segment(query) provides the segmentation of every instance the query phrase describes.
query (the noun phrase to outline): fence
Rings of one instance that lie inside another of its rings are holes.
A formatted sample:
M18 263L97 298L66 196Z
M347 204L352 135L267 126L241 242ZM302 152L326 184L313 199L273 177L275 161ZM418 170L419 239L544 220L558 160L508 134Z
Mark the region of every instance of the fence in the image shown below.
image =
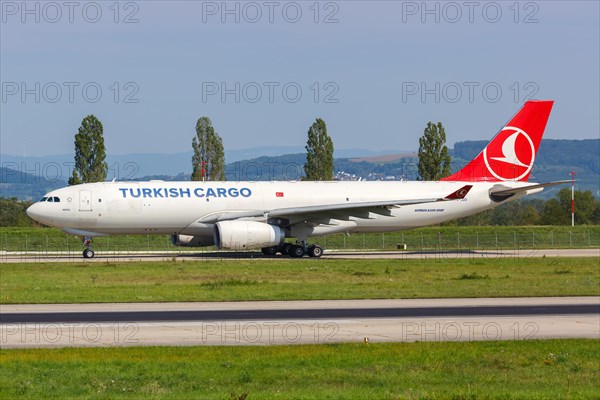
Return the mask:
M325 248L345 250L381 250L385 251L403 249L415 251L426 251L437 250L450 251L500 249L529 249L552 248L591 248L600 247L600 233L591 231L579 232L539 232L533 231L529 233L506 232L498 233L499 232L480 234L476 232L468 234L459 232L445 233L407 233L375 234L362 234L350 236L336 235L323 238L322 242Z
M320 238L313 238L312 243L318 243L328 250L363 251L392 251L405 250L414 252L492 250L530 250L549 248L600 248L600 229L594 228L588 230L580 229L573 231L560 230L534 229L528 232L500 230L481 233L474 231L424 232L411 231L377 234L332 235ZM37 255L41 258L60 255L79 257L84 247L81 242L80 238L55 231L48 233L43 232L5 233L0 236L0 258L5 261L20 255L26 256ZM177 247L172 245L170 237L165 235L145 235L143 236L113 236L94 238L93 248L96 252L115 257L154 252L167 255L191 252L195 253L214 252L214 247L195 248Z

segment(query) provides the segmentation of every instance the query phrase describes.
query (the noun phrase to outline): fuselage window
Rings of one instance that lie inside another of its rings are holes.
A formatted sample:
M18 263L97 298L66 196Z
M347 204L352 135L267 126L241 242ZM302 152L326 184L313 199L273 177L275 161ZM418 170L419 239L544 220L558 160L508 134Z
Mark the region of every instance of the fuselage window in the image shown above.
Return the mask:
M60 202L60 198L58 197L53 197L55 203L56 202Z

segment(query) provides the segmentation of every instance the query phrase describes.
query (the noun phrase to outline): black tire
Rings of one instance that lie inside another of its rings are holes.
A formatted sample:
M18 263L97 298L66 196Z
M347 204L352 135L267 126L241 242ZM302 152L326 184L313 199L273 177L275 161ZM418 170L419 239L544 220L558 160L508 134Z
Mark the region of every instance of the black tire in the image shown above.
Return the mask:
M305 252L303 246L297 245L293 245L290 250L289 255L294 258L300 258L304 256Z
M263 254L268 256L272 256L276 254L278 250L278 247L276 246L272 246L268 247L263 247L261 250Z
M320 258L323 254L323 248L318 245L313 245L308 248L308 255L311 257Z
M86 258L93 258L95 255L94 251L90 249L85 249L83 252L83 257Z
M289 243L285 243L279 247L279 252L283 255L289 255L292 247L293 245Z

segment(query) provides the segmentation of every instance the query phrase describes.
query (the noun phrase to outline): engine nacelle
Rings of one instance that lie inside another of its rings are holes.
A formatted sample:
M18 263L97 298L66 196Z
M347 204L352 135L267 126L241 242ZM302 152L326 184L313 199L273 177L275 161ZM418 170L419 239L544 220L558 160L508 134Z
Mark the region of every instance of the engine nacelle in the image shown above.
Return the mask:
M261 222L251 221L223 221L215 224L214 233L214 240L218 249L231 249L238 250L257 249L265 247L275 246L283 243L285 236L284 230L280 227Z
M212 237L199 236L183 235L171 235L172 244L176 246L191 247L196 247L209 246L215 244Z

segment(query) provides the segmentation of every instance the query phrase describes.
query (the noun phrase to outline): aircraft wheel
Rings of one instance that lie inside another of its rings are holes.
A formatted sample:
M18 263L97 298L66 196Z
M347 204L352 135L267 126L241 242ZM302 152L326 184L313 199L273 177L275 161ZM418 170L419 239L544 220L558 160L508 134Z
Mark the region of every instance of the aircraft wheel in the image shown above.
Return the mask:
M263 247L261 250L264 255L266 255L271 256L276 254L278 250L278 247L276 246L272 246L268 247Z
M323 254L323 248L318 245L313 245L308 248L308 255L311 257L320 258Z
M297 245L293 245L290 250L289 255L294 258L300 258L304 256L305 252L303 246Z
M283 245L279 246L279 252L283 255L290 255L290 252L293 245L289 243L284 243Z
M95 255L94 251L90 249L85 249L83 252L83 257L86 258L93 258Z

